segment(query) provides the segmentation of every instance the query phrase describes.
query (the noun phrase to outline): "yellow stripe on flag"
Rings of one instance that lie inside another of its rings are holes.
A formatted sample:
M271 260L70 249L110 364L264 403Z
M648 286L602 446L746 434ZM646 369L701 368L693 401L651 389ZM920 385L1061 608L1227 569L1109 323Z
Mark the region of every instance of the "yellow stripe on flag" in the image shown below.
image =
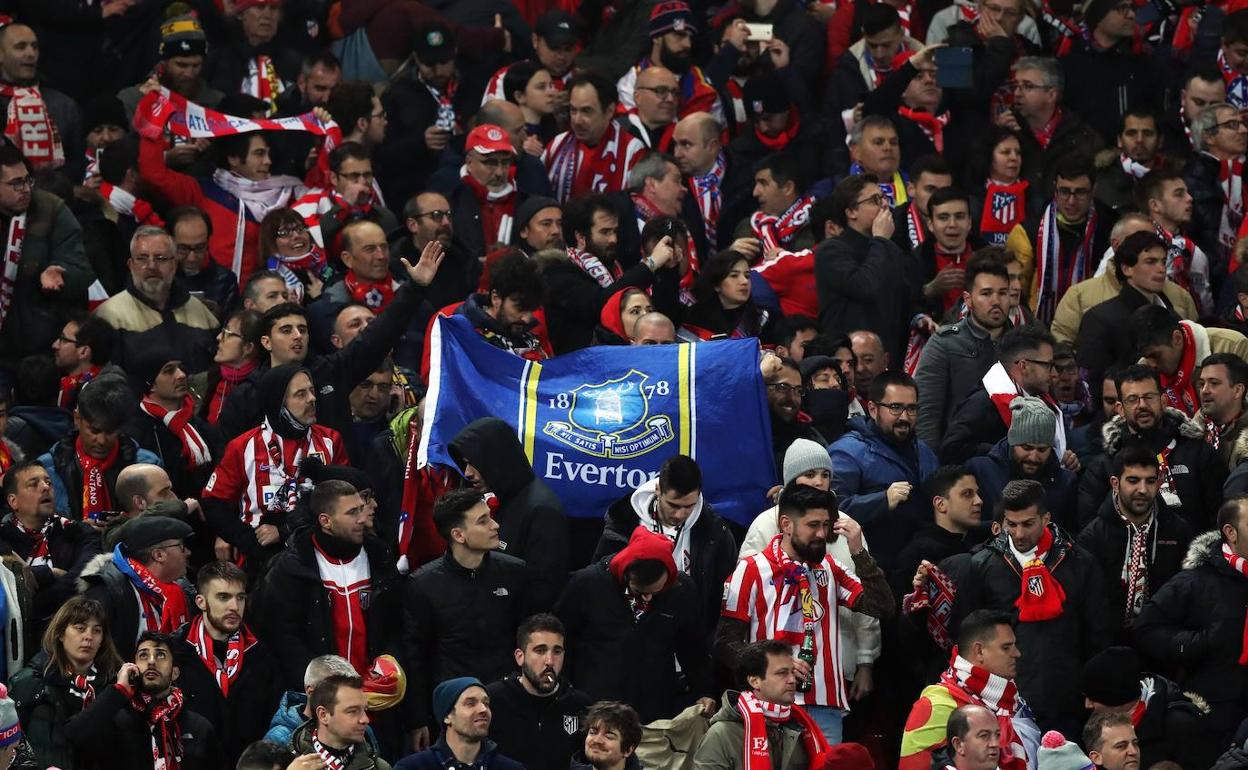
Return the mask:
M527 381L524 385L523 396L525 400L523 432L524 438L524 449L530 464L534 463L536 428L536 416L538 404L538 385L543 365L533 361L530 366Z
M679 453L686 456L690 456L692 430L690 408L691 401L690 384L690 369L692 348L692 344L679 344L678 349L678 391L679 413Z

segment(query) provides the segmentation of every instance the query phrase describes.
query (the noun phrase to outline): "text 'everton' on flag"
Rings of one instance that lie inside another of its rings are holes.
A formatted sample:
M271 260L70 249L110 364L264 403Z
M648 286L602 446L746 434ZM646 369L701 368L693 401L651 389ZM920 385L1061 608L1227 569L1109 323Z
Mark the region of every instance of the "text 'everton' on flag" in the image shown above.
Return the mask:
M455 468L446 448L462 428L480 417L495 416L513 425L535 472L561 499L570 517L598 517L626 492L655 477L664 459L679 453L694 457L703 471L704 494L720 514L745 525L768 504L765 494L776 478L770 443L770 422L755 340L647 346L601 346L578 351L543 362L527 361L483 342L464 317L438 318L431 335L430 384L418 460Z

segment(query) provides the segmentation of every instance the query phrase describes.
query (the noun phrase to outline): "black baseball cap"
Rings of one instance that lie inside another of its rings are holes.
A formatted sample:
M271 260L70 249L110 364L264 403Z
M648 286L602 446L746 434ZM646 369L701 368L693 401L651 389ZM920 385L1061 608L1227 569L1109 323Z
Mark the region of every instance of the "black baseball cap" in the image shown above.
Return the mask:
M564 11L558 10L550 10L539 16L534 27L535 34L542 38L550 47L557 48L575 44L579 41L577 22L574 16Z
M449 27L441 22L432 22L417 31L414 42L414 51L418 60L427 65L439 64L453 59L456 54L456 48L453 36Z

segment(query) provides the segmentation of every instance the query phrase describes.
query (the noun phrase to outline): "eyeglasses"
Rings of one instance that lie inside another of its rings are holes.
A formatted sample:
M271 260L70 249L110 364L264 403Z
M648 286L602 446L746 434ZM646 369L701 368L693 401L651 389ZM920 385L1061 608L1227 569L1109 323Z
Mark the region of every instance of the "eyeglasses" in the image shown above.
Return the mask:
M72 339L62 334L57 336L57 340L60 342L77 346L79 342L75 339Z
M503 157L493 158L482 156L476 160L490 170L504 170L510 168L513 162L512 156L508 155L504 155Z
M883 205L884 197L881 193L876 193L857 201L853 205L855 208L868 203L877 206Z
M336 175L353 183L357 183L363 181L371 183L374 178L373 172L369 171L365 172L336 173Z
M235 337L241 340L245 337L240 333L231 330L227 328L223 328L218 331L218 336L231 337Z
M1055 368L1059 374L1069 374L1078 370L1078 363L1067 363L1069 364L1056 365Z
M806 392L806 388L802 386L795 386L784 383L774 383L767 386L772 391L785 396L793 394L800 398L804 396Z
M304 224L295 224L285 225L279 228L274 235L279 238L287 238L299 234L308 232L308 227Z
M388 111L382 110L379 112L370 114L369 118L376 119L384 119L388 117Z
M153 550L162 549L177 549L184 552L189 550L184 542L178 541L178 542L161 545L152 546Z
M917 415L919 408L917 404L904 404L900 402L895 402L891 403L885 403L877 404L877 407L885 409L894 416L899 416L904 412L910 415Z
M1033 83L1026 81L1015 81L1012 85L1013 90L1027 92L1038 90L1043 90L1052 88L1053 87L1043 84Z
M1058 198L1069 199L1086 199L1092 192L1091 188L1081 188L1057 187L1055 192Z
M428 217L436 221L441 221L450 219L452 212L449 210L434 210L415 215L413 218L418 219Z
M1052 370L1056 369L1055 361L1049 360L1047 361L1027 358L1023 360L1040 367Z
M653 92L655 96L661 100L672 98L673 99L679 95L679 89L668 87L639 87L634 90L643 90Z
M1219 123L1214 124L1211 128L1216 131L1222 128L1227 128L1233 131L1237 131L1244 126L1244 122L1239 118L1234 119Z
M163 265L172 261L174 257L168 254L157 254L153 255L143 255L131 256L131 261L140 266L146 266L154 264L159 265Z
M24 190L33 188L35 183L34 177L29 175L25 177L11 180L3 183L9 187L15 192L21 192Z
M1121 399L1122 403L1129 407L1134 407L1142 401L1146 403L1156 403L1160 401L1161 397L1160 393L1148 393L1140 395L1132 395L1125 398Z

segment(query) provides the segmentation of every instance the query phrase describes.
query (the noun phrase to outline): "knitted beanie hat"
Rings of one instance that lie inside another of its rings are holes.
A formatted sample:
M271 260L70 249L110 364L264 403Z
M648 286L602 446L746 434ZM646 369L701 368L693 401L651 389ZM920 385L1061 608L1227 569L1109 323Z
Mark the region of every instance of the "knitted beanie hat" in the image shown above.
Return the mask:
M171 4L166 11L166 19L160 26L161 40L159 54L162 61L178 56L205 55L207 51L207 37L197 17L186 3Z
M665 0L656 4L652 9L649 20L649 34L652 39L657 38L669 32L680 32L687 31L691 33L696 31L693 21L693 16L690 6L682 0Z
M1039 750L1038 761L1038 770L1096 770L1096 766L1092 762L1076 744L1067 740L1059 731L1049 731L1043 736Z
M465 676L451 679L441 682L435 687L432 698L433 716L440 724L453 711L458 700L464 691L473 686L484 688L484 684L475 677Z
M807 471L819 469L825 469L832 473L832 466L829 453L824 447L813 441L799 438L793 441L785 453L783 465L783 481L786 486Z
M1007 436L1009 447L1025 444L1054 446L1056 432L1056 414L1042 399L1032 396L1018 396L1009 403L1012 417Z

